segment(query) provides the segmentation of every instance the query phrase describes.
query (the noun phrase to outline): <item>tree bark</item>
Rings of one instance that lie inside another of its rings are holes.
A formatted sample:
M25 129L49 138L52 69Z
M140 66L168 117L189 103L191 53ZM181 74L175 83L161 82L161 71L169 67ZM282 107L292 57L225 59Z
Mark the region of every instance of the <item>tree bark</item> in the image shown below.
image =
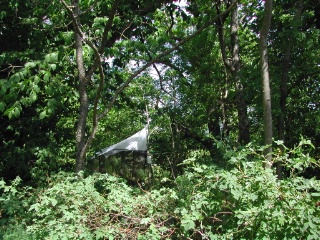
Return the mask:
M250 137L248 116L247 111L247 105L244 98L244 89L239 75L240 69L240 48L238 32L239 28L238 3L236 5L231 16L231 30L230 34L231 48L231 60L229 60L226 52L226 48L224 30L224 23L225 19L221 18L218 21L218 32L221 52L224 64L229 71L231 75L233 81L236 87L236 104L238 115L238 128L239 132L238 136L238 140L241 145L244 145L250 142ZM220 11L219 6L220 5L216 5L218 12ZM236 1L233 0L233 5Z
M234 81L236 85L236 96L237 104L239 132L239 140L240 144L244 145L249 143L250 141L249 125L247 113L247 105L244 98L244 90L239 76L240 68L240 57L239 50L240 52L239 38L238 34L239 26L238 5L232 13L231 30L232 59L233 65L232 70L232 74Z
M76 58L78 72L79 84L78 88L80 99L79 116L76 131L76 159L84 159L84 154L82 150L85 144L85 130L87 119L88 111L88 107L89 101L88 103L87 88L87 82L84 65L83 58L83 45L82 38L79 32L75 30L75 36ZM75 19L74 24L75 29L79 25L79 0L73 0L73 14ZM76 165L75 168L76 172L80 171L80 170L84 169L84 161L76 161Z
M265 0L265 11L261 29L260 30L260 36L259 47L260 53L261 75L262 82L263 100L263 115L264 137L264 143L267 147L264 153L266 160L265 164L265 168L271 168L272 164L272 140L273 134L272 127L273 129L272 123L271 92L270 88L269 65L268 60L267 41L267 37L270 27L272 15L272 0Z

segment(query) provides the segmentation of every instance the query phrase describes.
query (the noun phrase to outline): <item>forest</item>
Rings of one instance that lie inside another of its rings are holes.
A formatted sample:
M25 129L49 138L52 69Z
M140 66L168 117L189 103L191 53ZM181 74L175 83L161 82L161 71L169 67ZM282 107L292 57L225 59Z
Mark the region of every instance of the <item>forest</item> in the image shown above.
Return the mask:
M0 239L244 239L320 239L320 1L308 0L83 0L0 0ZM110 157L96 156L100 151L133 135L142 129L147 129L147 151L140 154L134 151L121 152Z

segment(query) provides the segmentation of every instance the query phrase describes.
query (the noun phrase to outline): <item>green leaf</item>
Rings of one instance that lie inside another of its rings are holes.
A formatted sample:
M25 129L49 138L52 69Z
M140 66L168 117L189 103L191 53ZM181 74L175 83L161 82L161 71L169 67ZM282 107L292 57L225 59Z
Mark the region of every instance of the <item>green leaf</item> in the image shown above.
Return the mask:
M58 61L58 53L56 52L52 53L50 53L45 56L45 62L49 63L53 63Z
M27 62L27 64L26 62L24 66L27 68L32 68L36 67L36 62Z
M318 192L314 192L316 193L311 193L311 196L316 197L320 197L320 193Z
M33 90L30 95L30 98L31 102L35 102L37 100L37 96L35 92Z
M44 111L40 113L39 117L41 120L45 118L47 115L46 110L44 110Z
M19 72L14 74L8 79L11 81L20 81L21 77L20 73Z
M202 173L204 170L200 167L195 167L194 170L199 173Z
M57 65L55 64L49 64L50 69L53 71L56 69Z
M48 74L47 72L44 76L44 80L47 81L49 80L50 76L49 72Z
M150 222L151 218L147 217L149 218L145 218L141 219L140 224L146 225Z
M0 14L0 20L1 20L6 16L6 12L5 11L1 11Z
M3 112L6 106L7 105L3 102L0 102L0 111Z
M50 86L46 86L45 88L46 94L50 95L53 94L53 90L54 91L52 87Z
M50 107L54 107L55 106L57 102L56 99L49 99L47 104L49 108Z
M15 105L11 107L4 112L4 115L8 116L10 120L11 119L17 117L20 115L20 111L22 110L21 106L19 102L17 102L14 104Z
M40 204L38 203L31 205L29 209L29 211L32 211L33 210L37 212L39 209Z
M189 218L185 219L182 219L181 223L182 227L186 230L184 231L188 231L195 228L195 224L194 221Z
M51 199L51 202L52 206L56 206L58 202L56 199Z

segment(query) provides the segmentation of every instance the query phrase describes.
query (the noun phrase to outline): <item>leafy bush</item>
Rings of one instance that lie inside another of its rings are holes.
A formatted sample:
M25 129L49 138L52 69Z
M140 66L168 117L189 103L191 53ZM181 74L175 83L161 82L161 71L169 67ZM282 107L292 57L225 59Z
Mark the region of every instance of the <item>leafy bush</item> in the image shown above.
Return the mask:
M36 203L30 206L29 212L32 212L32 224L27 228L28 232L33 234L38 239L121 239L125 238L136 239L136 238L149 239L142 236L153 235L153 239L157 235L159 239L168 234L168 227L165 226L166 220L169 218L166 212L169 208L171 202L167 195L172 192L172 200L175 196L173 191L169 189L155 190L149 193L139 189L130 187L121 179L105 174L97 174L84 178L75 175L65 174L61 174L56 176L51 185L39 194Z
M191 158L184 161L184 174L177 178L173 187L154 189L147 191L137 187L130 187L124 180L105 174L96 174L86 177L68 173L61 173L47 179L49 185L42 189L33 189L20 186L21 180L17 179L8 187L2 180L0 185L1 197L1 229L4 239L11 239L21 235L25 239L318 239L320 235L320 182L315 179L306 179L297 174L315 161L302 151L309 143L305 142L294 149L273 157L277 161L281 161L292 175L283 180L278 180L272 170L263 168L262 150L250 146L240 151L227 150L224 155L229 159L228 170L220 169L204 160L196 153Z
M181 219L181 228L185 237L208 239L296 239L318 239L320 235L320 209L316 206L320 196L320 182L315 179L305 179L294 174L284 180L279 181L272 170L263 168L263 157L260 153L263 149L255 149L251 146L247 148L236 152L228 152L230 163L235 166L229 170L220 170L208 165L199 163L197 159L193 158L183 162L187 167L185 174L177 179L178 189L179 204L175 211L177 218ZM274 157L276 161L282 161L291 173L300 172L306 167L315 162L309 155L303 153L302 148L311 144L307 141L302 143L294 149L287 152L284 157L280 155Z
M18 177L10 183L12 185L8 185L2 180L0 180L0 239L4 238L5 239L28 239L32 239L31 235L27 234L26 229L28 222L29 217L28 209L34 199L34 190L30 187L22 186L22 178Z

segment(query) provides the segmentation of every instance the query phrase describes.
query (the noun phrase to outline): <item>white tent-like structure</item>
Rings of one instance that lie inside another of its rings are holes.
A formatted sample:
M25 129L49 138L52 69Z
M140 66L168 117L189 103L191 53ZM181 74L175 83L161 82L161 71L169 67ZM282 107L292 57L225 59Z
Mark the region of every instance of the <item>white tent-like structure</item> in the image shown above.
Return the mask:
M96 153L97 156L102 156L102 155L106 158L115 154L126 151L135 151L145 153L147 153L148 132L148 127L147 126L141 130L133 135L115 144L103 149Z
M92 163L90 165L93 171L97 171L101 173L106 173L122 177L133 182L140 181L151 184L153 176L152 165L152 161L151 157L148 153L148 125L143 129L131 136L115 144L100 150L95 155L92 159Z

